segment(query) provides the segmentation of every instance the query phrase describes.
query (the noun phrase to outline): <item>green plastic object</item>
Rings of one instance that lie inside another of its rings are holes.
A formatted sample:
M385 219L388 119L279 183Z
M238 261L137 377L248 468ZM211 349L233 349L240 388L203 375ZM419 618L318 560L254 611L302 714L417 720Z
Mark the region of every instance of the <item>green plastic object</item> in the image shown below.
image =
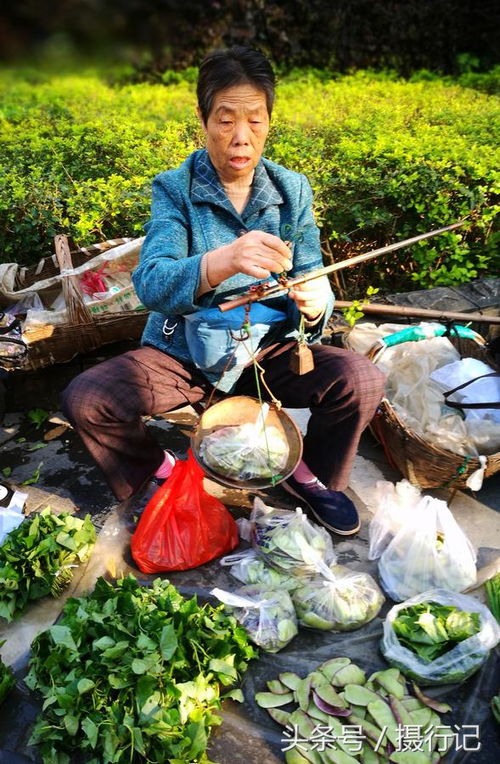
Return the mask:
M427 323L429 324L409 327L380 339L380 342L387 347L389 347L409 341L417 341L445 335L449 328L439 323ZM461 338L476 339L476 332L468 327L460 325L454 325L450 332L452 336L455 334Z

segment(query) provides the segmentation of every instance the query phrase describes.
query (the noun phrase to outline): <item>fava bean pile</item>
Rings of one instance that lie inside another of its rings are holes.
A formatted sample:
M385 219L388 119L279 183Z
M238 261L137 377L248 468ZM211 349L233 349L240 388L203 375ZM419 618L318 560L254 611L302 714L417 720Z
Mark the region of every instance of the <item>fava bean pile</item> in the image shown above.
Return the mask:
M286 751L286 761L290 764L300 764L307 762L314 764L352 764L358 762L370 764L387 761L403 764L434 764L444 756L453 739L453 733L446 735L447 727L441 723L439 713L449 712L451 707L426 696L413 684L414 695L409 693L404 676L396 668L375 672L367 680L364 672L347 657L338 657L325 662L303 679L293 672L285 672L267 683L269 691L257 693L255 699L258 705L267 710L272 719L289 731L295 729L300 743ZM440 735L425 743L417 758L400 751L401 731L405 727L418 727L423 731L439 727ZM313 745L314 735L319 728L329 730L330 745ZM357 742L347 742L343 729L346 724L360 732Z

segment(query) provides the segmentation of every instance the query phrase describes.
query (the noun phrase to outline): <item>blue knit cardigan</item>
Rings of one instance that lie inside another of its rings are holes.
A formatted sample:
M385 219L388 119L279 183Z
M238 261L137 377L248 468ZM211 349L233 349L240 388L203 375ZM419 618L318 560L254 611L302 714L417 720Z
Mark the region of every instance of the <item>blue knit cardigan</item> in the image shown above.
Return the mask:
M204 148L192 153L179 168L160 173L153 181L152 210L151 219L146 225L146 237L142 247L139 265L133 275L133 282L140 300L151 311L141 342L153 346L186 362L192 362L184 331L184 315L215 306L230 296L235 296L259 281L244 274L237 274L224 281L213 290L197 298L200 279L200 263L204 253L233 242L235 238L251 230L261 230L293 241L293 269L287 274L292 277L322 266L318 229L314 221L312 210L312 191L305 176L286 169L266 159L261 159L256 167L250 200L240 215L227 197L207 152ZM288 318L269 332L261 343L261 347L276 341L284 341L296 336L300 315L293 301L286 295L267 299L266 304L285 313ZM333 295L331 295L322 320L310 331L309 342L319 340L333 309Z

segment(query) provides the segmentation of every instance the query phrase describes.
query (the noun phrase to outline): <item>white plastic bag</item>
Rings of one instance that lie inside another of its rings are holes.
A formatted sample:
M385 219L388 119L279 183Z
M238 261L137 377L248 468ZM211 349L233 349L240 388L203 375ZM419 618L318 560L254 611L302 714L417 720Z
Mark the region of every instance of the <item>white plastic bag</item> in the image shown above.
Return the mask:
M369 574L351 570L343 566L337 566L330 568L323 564L318 564L318 577L308 580L303 580L299 587L291 592L292 599L300 625L310 628L322 630L349 631L359 628L373 619L378 613L384 601L384 597L377 584Z
M495 371L491 366L477 359L471 358L464 358L460 360L437 369L430 374L430 379L437 383L441 390L445 392L471 381L471 384L456 392L450 400L460 403L500 402L500 377L490 376L485 376ZM464 408L464 414L466 419L492 420L500 424L500 409L489 408L470 409Z
M446 503L428 496L422 498L405 524L394 537L379 559L379 576L384 589L394 601L401 601L414 596L427 589L440 587L452 591L462 591L476 581L476 556L473 546L454 518Z
M461 682L477 671L487 658L490 650L500 641L500 629L495 619L487 607L473 597L441 589L431 589L395 606L388 612L384 625L384 630L381 642L381 652L391 665L398 668L409 677L424 685L436 685ZM461 611L480 613L481 627L478 633L458 643L451 650L432 661L428 662L400 643L392 625L401 610L423 602L436 602L442 605L456 606Z
M377 481L374 496L375 513L369 525L369 559L374 560L379 558L392 539L408 520L414 512L417 505L421 498L420 490L404 479L395 484L388 481Z
M255 584L264 586L269 589L275 589L279 590L284 589L289 591L298 586L301 580L281 572L269 566L257 553L255 549L247 549L247 550L228 555L220 559L221 566L230 566L229 573L244 584L256 585Z
M271 566L283 572L297 576L311 577L316 575L318 562L321 561L331 566L336 559L330 535L325 529L309 521L300 508L293 511L273 508L266 505L256 496L250 520L252 524L252 544L262 558Z
M12 489L5 485L0 483L0 546L8 534L19 526L23 521L25 517L23 511L28 495Z
M288 592L284 590L278 591L270 591L264 587L254 586L245 586L232 593L215 587L210 593L222 602L234 610L234 614L239 623L244 626L253 642L260 647L268 652L277 652L286 646L298 632L297 620L293 604Z

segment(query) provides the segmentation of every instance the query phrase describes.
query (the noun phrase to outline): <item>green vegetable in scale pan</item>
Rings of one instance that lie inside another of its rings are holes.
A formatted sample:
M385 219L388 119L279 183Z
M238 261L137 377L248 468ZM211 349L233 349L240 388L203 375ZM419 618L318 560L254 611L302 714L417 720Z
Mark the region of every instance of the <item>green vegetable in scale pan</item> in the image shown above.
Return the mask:
M0 547L0 616L10 621L18 613L22 611L30 600L35 600L50 594L54 597L60 596L73 577L74 568L88 559L96 539L96 534L89 515L83 520L66 513L55 515L48 508L27 518L14 530L9 533Z
M289 454L289 447L287 441L277 427L264 424L269 410L269 404L265 403L262 407L256 422L251 422L240 425L234 425L223 427L204 437L200 445L200 455L204 463L216 473L240 480L247 480L257 478L270 478L276 476L286 466Z

